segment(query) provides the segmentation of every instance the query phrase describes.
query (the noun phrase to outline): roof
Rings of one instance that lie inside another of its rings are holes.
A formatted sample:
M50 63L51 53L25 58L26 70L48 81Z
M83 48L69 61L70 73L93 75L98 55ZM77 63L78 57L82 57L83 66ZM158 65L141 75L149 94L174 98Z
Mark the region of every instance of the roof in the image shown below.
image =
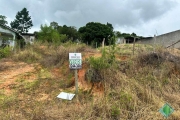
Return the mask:
M4 27L17 34L19 34L19 32L13 29L8 26L1 24L0 25L1 26L3 26Z
M19 32L13 29L8 26L4 25L0 23L0 26L2 26L15 33L20 36L24 39L25 39Z
M36 34L32 33L21 33L21 35L23 35L34 36Z

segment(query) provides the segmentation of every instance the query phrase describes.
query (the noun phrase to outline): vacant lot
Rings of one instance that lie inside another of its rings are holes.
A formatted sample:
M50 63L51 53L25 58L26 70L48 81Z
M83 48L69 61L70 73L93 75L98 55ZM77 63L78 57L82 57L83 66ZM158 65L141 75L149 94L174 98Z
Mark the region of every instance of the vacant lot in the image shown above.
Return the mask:
M61 120L76 120L95 120L99 119L108 120L128 120L126 119L135 120L153 120L163 119L163 117L158 111L165 103L169 103L175 110L172 115L167 118L176 120L180 119L180 67L180 54L179 50L172 49L168 50L161 48L144 45L136 45L134 55L133 54L133 46L129 44L123 45L119 45L114 48L106 45L105 49L93 49L85 45L66 44L59 46L53 46L36 44L32 46L28 46L23 50L17 53L13 53L10 57L1 59L0 64L0 119L5 120L13 119L14 120ZM83 61L83 69L78 70L79 86L79 94L71 101L61 100L56 97L61 91L74 93L75 89L74 70L70 70L68 66L68 53L74 51L82 53Z

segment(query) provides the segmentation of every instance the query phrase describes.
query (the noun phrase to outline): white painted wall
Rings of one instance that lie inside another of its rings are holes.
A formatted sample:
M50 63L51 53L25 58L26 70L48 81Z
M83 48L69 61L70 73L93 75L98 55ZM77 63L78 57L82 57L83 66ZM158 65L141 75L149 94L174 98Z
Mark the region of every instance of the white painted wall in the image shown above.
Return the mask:
M9 45L12 47L16 46L15 45L15 43L16 33L15 33L8 29L4 28L1 26L0 27L0 33L7 33L12 35L13 37L14 38L9 38L9 40L7 40L11 43ZM0 47L2 44L2 39L0 39Z
M116 38L116 44L124 44L125 42L124 43L125 39L123 38Z

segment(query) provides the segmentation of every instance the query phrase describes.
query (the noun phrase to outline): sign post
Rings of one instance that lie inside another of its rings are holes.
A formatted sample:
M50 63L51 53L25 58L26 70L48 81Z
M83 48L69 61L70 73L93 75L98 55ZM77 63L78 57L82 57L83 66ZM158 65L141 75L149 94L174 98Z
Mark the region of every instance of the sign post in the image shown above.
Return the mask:
M77 69L75 69L75 90L76 88L75 93L78 94L78 80Z
M70 69L74 69L75 71L75 86L76 90L75 93L78 94L78 78L77 69L81 69L82 67L82 58L81 53L69 53L69 67Z

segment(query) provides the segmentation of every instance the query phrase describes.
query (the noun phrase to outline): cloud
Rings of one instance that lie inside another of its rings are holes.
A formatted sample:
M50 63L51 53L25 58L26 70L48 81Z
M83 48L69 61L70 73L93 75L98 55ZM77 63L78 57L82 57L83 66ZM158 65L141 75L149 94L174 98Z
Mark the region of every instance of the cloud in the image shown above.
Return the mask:
M180 22L179 24L180 18L180 16L178 16L179 12L180 4L176 4L178 5L174 5L173 8L169 9L163 14L162 15L161 10L159 14L161 14L160 15L150 19L146 21L141 22L141 23L134 26L127 26L121 27L123 26L116 25L116 30L120 30L122 32L126 32L130 33L134 32L138 34L139 35L150 37L150 36L154 36L154 34L158 35L167 33L173 31L178 30L179 28Z
M22 10L22 8L26 7L32 19L33 23L33 29L40 28L40 25L46 23L45 21L51 22L53 21L57 22L61 25L74 26L78 28L83 26L89 22L97 22L106 23L108 22L112 24L116 30L128 32L132 31L141 34L146 35L145 31L152 33L157 26L160 26L157 28L164 28L162 23L167 24L169 20L174 21L170 17L174 18L175 21L178 13L174 10L176 9L178 11L180 8L176 8L180 4L177 0L27 0L0 0L0 14L7 16L8 22L13 20L18 11ZM177 25L167 26L172 29L177 27ZM159 32L162 32L166 30L160 29ZM159 24L159 20L163 20L160 22ZM147 28L148 25L148 30Z

